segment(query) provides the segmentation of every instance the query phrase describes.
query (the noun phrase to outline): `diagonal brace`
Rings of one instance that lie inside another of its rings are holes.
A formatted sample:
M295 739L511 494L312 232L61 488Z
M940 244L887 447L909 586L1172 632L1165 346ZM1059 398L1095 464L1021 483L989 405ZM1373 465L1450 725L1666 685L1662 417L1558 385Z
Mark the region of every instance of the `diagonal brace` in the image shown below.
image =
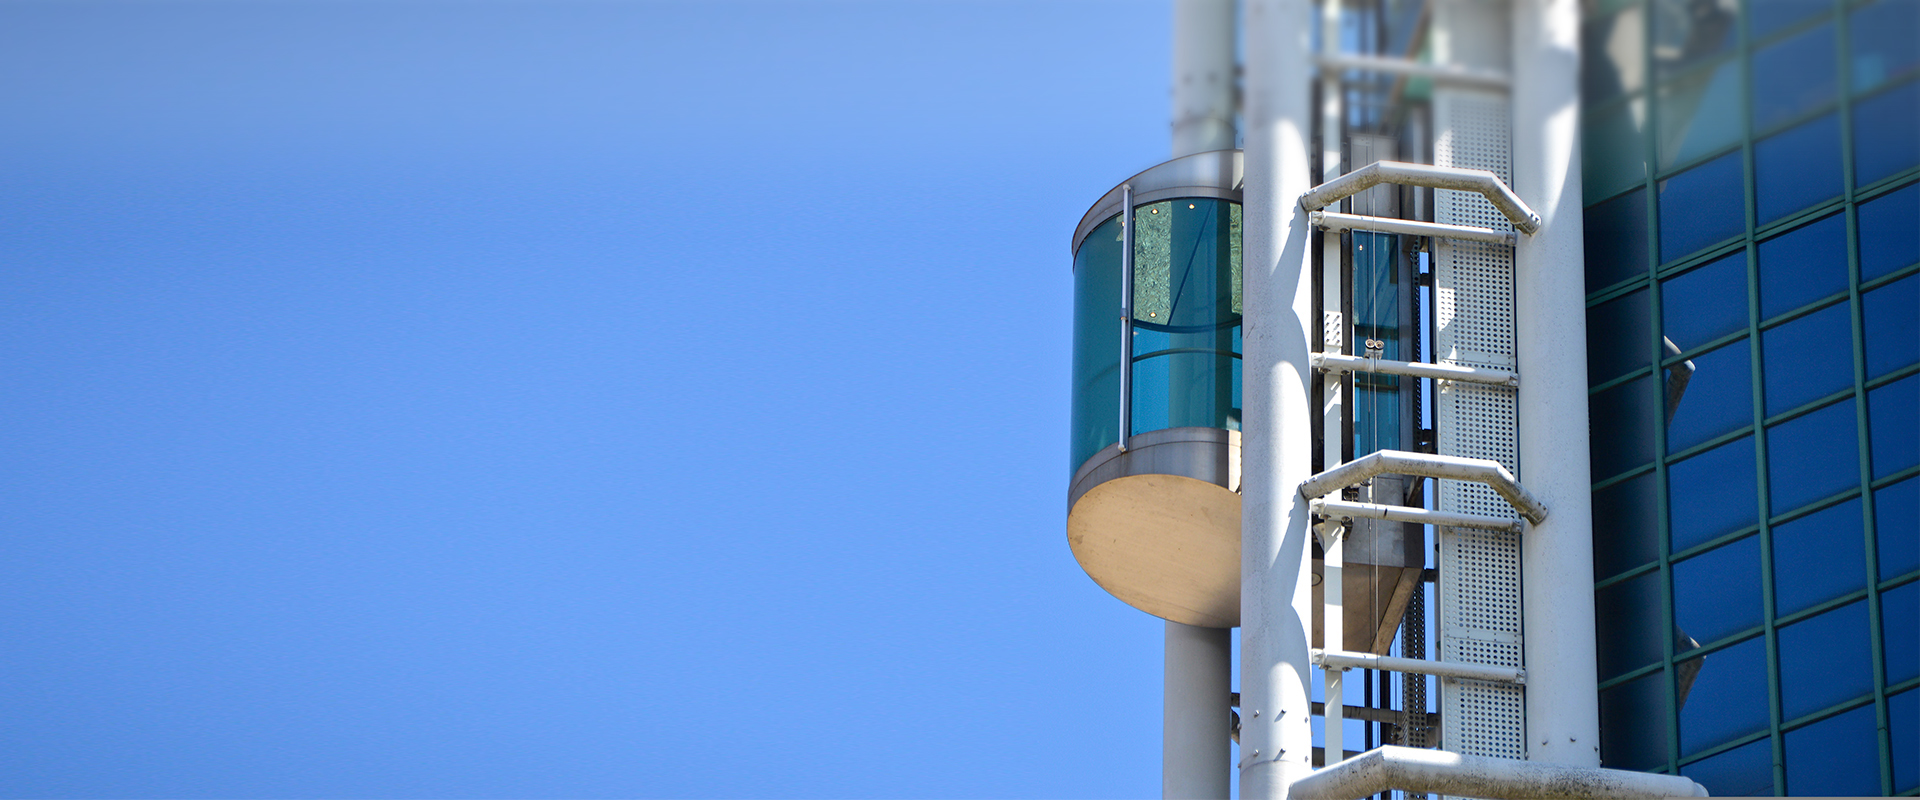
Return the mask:
M1547 510L1532 494L1522 487L1508 470L1496 461L1442 455L1383 450L1314 475L1300 485L1299 492L1306 499L1320 498L1340 489L1358 484L1384 474L1402 474L1478 482L1489 486L1530 522L1537 524L1546 518Z
M1520 232L1532 234L1540 230L1541 220L1500 178L1490 171L1388 161L1379 161L1315 187L1302 195L1299 202L1304 211L1315 211L1382 183L1391 183L1441 189L1476 192L1484 195Z

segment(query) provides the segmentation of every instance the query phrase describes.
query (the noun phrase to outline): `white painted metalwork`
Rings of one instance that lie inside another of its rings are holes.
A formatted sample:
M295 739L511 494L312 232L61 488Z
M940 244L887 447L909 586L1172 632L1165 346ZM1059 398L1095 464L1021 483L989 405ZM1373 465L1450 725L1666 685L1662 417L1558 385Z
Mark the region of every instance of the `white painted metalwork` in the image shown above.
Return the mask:
M1316 665L1326 668L1363 668L1476 680L1517 684L1525 684L1526 674L1525 669L1383 656L1365 652L1338 651L1315 648L1310 651L1310 657Z
M1453 513L1403 506L1320 499L1310 501L1310 506L1316 515L1327 519L1345 521L1363 518L1457 527L1469 527L1513 533L1522 533L1523 523L1517 519Z
M1329 766L1293 784L1289 800L1357 800L1392 789L1505 800L1527 798L1547 799L1708 797L1705 788L1685 777L1589 767L1506 760L1424 749L1387 745Z
M1448 238L1512 246L1518 237L1514 232L1408 220L1322 211L1314 211L1309 214L1309 224L1326 231L1357 230Z
M1300 196L1301 207L1309 211L1321 209L1333 203L1383 183L1418 186L1458 192L1469 192L1481 195L1518 231L1531 234L1539 228L1540 218L1508 186L1499 173L1488 169L1447 165L1437 166L1388 161L1378 161L1346 174L1331 178Z
M1505 466L1490 460L1388 450L1382 450L1312 476L1300 484L1299 493L1306 498L1317 498L1384 474L1402 474L1481 483L1530 522L1538 523L1547 517L1547 509L1525 488L1519 484Z
M1458 86L1483 89L1506 90L1511 86L1511 78L1504 73L1487 70L1479 70L1412 61L1404 59L1350 54L1329 54L1318 57L1317 62L1323 69L1363 71L1429 79L1440 85Z
M1478 384L1515 387L1519 386L1519 376L1512 371L1458 365L1400 361L1315 352L1310 358L1314 368L1327 372L1368 372L1401 375Z

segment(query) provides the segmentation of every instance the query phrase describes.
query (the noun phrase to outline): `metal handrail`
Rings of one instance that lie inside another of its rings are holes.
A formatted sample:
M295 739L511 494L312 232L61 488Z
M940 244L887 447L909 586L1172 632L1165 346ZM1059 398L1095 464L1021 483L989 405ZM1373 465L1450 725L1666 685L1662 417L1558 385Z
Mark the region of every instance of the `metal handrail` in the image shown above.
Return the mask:
M1357 668L1514 684L1525 684L1526 671L1522 668L1384 656L1366 652L1331 651L1310 647L1309 654L1310 662L1325 669Z
M1345 521L1366 518L1450 527L1464 527L1520 533L1524 527L1519 520L1480 515L1464 514L1411 507L1322 499L1310 500L1309 507L1311 512L1324 518Z
M1490 368L1379 359L1330 353L1310 353L1309 360L1310 366L1325 372L1370 372L1481 384L1518 387L1520 376L1510 371Z
M1404 59L1372 56L1335 54L1319 56L1317 62L1324 68L1365 71L1413 77L1426 77L1438 83L1501 90L1511 89L1511 77L1500 72L1418 62Z
M1287 795L1294 800L1356 800L1390 790L1488 798L1639 798L1709 796L1705 788L1687 777L1470 755L1392 745L1385 745L1315 771L1290 784Z
M1521 485L1505 467L1492 460L1388 450L1382 450L1314 475L1301 484L1298 491L1304 498L1312 500L1383 474L1402 474L1478 482L1489 486L1530 522L1538 524L1547 517L1547 509Z
M1320 210L1309 212L1309 224L1324 230L1353 230L1394 233L1455 239L1513 246L1517 245L1517 233L1468 226L1341 213Z
M1491 171L1387 161L1379 161L1333 179L1311 189L1300 197L1299 202L1304 211L1315 211L1377 185L1387 183L1476 192L1485 196L1520 232L1532 234L1540 230L1541 220L1499 177Z

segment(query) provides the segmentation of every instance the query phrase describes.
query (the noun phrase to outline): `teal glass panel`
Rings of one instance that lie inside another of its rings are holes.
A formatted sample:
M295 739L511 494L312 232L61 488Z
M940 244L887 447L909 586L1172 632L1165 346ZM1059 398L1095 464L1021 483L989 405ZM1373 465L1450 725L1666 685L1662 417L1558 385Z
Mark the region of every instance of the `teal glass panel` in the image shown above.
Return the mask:
M1599 680L1603 681L1658 661L1664 656L1662 635L1671 636L1671 625L1664 623L1660 572L1651 572L1596 590L1595 598Z
M1666 765L1668 736L1668 711L1671 707L1664 671L1657 672L1602 691L1599 698L1602 765L1611 768L1643 771Z
M1748 324L1748 290L1745 252L1737 252L1662 281L1662 321L1664 335L1684 351L1693 350L1718 337L1745 329Z
M1920 583L1909 583L1882 593L1882 641L1885 658L1886 681L1890 685L1920 677Z
M1759 536L1750 536L1675 563L1673 569L1675 623L1685 635L1704 645L1760 625L1762 616L1761 568Z
M1912 478L1874 491L1877 550L1881 581L1907 574L1920 568L1920 478Z
M1867 581L1863 509L1860 499L1854 499L1772 528L1776 616L1790 615L1865 588Z
M1771 740L1765 738L1681 767L1681 774L1706 787L1712 797L1756 796L1774 796ZM1752 696L1739 701L1748 704L1757 702Z
M1752 56L1754 88L1752 103L1753 128L1759 132L1834 102L1838 95L1835 25L1827 23L1760 48Z
M1920 80L1909 80L1904 83L1855 102L1853 128L1856 186L1865 186L1920 164Z
M1727 59L1708 69L1693 72L1661 85L1657 92L1657 126L1659 167L1663 171L1673 166L1715 153L1735 144L1744 133L1739 118L1744 79L1742 64L1738 59Z
M1240 428L1240 405L1234 381L1239 313L1239 205L1227 201L1189 198L1146 204L1135 210L1133 383L1131 431L1135 434L1172 427Z
M1778 425L1769 426L1769 483L1772 514L1784 514L1812 502L1858 487L1860 481L1855 406L1851 399L1845 399Z
M1806 208L1838 197L1843 192L1839 114L1830 113L1755 142L1755 174L1758 224L1764 225Z
M1862 280L1871 280L1894 272L1920 261L1920 211L1920 184L1909 185L1858 206L1859 248Z
M1681 752L1683 758L1702 751L1767 729L1769 712L1765 638L1755 637L1707 655L1679 662L1676 669L1683 683L1692 675L1680 708Z
M1593 434L1590 450L1590 469L1594 479L1601 480L1650 462L1653 457L1655 427L1660 417L1659 387L1649 375L1590 396L1589 403L1590 428Z
M1893 759L1894 792L1908 792L1920 786L1920 690L1910 690L1888 698Z
M1863 305L1867 374L1869 381L1920 361L1920 275L1915 275L1874 289L1863 296ZM1920 219L1916 219L1916 228L1920 228Z
M1744 180L1740 155L1736 151L1666 179L1659 184L1660 257L1663 263L1681 258L1707 246L1744 232Z
M1103 448L1118 442L1121 345L1121 288L1122 244L1120 219L1117 215L1098 226L1084 240L1074 259L1074 320L1073 375L1069 473L1079 468L1085 461Z
M1743 339L1689 359L1694 370L1677 405L1669 410L1667 445L1669 454L1678 452L1753 424L1751 362L1749 342Z
M1646 98L1641 95L1605 110L1592 112L1584 117L1582 167L1584 201L1592 202L1640 184L1647 178L1647 146L1645 137L1648 123Z
M1880 794L1879 753L1874 707L1869 704L1785 734L1786 775L1788 795L1841 797L1876 796Z
M1915 46L1916 36L1920 36L1920 3L1913 0L1885 0L1856 8L1850 13L1849 36L1850 81L1855 92L1866 92L1920 69L1920 47Z
M1587 325L1588 377L1589 385L1595 385L1651 365L1653 334L1649 304L1650 291L1641 289L1587 309Z
M1758 520L1755 458L1752 437L1743 438L1675 463L1668 468L1669 526L1673 551L1680 551L1754 524Z
M1887 476L1920 464L1920 375L1914 375L1869 391L1868 396L1872 473L1875 478Z
M1834 0L1750 0L1746 5L1749 22L1750 36L1756 41L1767 39L1774 33L1823 13L1831 13L1835 4Z
M1766 412L1770 417L1852 387L1852 376L1850 305L1841 302L1765 331L1762 335L1762 351L1765 367Z
M1354 231L1353 236L1353 326L1356 350L1363 352L1364 341L1371 339L1383 342L1382 358L1403 361L1400 302L1402 261L1398 235ZM1354 458L1381 450L1401 448L1401 377L1375 373L1354 373Z
M1659 553L1659 517L1656 474L1649 472L1593 493L1593 527L1595 579L1603 579L1652 562Z
M1872 664L1866 602L1859 601L1779 629L1779 653L1782 690L1783 721L1790 721L1837 704L1859 698L1872 690Z
M1589 105L1596 105L1623 94L1639 91L1645 85L1645 9L1636 5L1613 15L1589 20L1582 25L1582 100Z
M1628 279L1645 277L1647 272L1649 227L1647 216L1647 193L1643 190L1637 189L1629 193L1586 209L1583 218L1584 255L1586 275L1586 287L1589 292L1597 291Z
M1761 306L1761 320L1767 320L1780 314L1845 291L1848 283L1845 214L1834 214L1762 242L1758 248Z

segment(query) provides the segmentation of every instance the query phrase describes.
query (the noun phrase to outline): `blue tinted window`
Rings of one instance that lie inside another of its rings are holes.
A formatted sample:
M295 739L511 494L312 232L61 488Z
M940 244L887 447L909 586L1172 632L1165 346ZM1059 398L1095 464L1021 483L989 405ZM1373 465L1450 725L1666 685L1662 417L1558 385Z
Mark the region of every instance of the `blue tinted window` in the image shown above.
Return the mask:
M1646 193L1641 189L1585 209L1583 220L1584 252L1587 290L1595 291L1633 277L1644 277L1647 267L1649 225L1646 212Z
M1728 59L1707 71L1697 71L1662 84L1657 93L1657 116L1658 164L1661 170L1711 154L1735 144L1742 135L1740 100L1743 95L1744 73L1739 59Z
M1674 260L1744 231L1743 172L1739 152L1734 152L1662 181L1659 190L1660 251L1662 262Z
M1915 32L1920 30L1920 4L1909 0L1892 0L1867 5L1852 12L1849 25L1851 82L1855 92L1867 91L1920 66L1920 49L1914 46Z
M1751 436L1743 438L1674 464L1668 467L1670 528L1673 551L1679 551L1753 524L1757 521L1755 458Z
M1875 477L1889 475L1920 463L1920 374L1872 390L1868 393L1870 434L1872 450L1872 470Z
M1780 629L1779 634L1779 652L1782 689L1783 720L1788 721L1864 695L1872 690L1872 675L1866 602L1860 601Z
M1772 796L1774 792L1771 744L1770 739L1762 739L1681 768L1681 773L1707 788L1710 794L1717 797L1742 796Z
M1872 379L1920 361L1920 274L1885 285L1863 295L1863 307L1867 370L1867 378ZM1920 220L1916 220L1916 228L1920 228Z
M1884 580L1899 576L1920 568L1920 479L1909 479L1874 491L1876 532L1880 578Z
M1920 261L1920 184L1912 184L1858 206L1860 256L1862 280L1871 280Z
M1582 170L1583 182L1583 201L1593 202L1613 195L1623 190L1640 186L1647 176L1646 128L1648 124L1646 111L1647 99L1642 96L1633 98L1611 109L1588 114L1583 124ZM1595 289L1600 284L1589 284Z
M1667 443L1668 452L1676 452L1752 424L1753 415L1749 342L1744 339L1689 359L1693 372L1671 413Z
M1764 638L1756 637L1706 656L1681 662L1675 665L1683 685L1692 674L1691 684L1681 703L1681 752L1683 757L1767 728L1769 708Z
M1770 417L1851 387L1853 382L1850 306L1842 302L1763 332L1762 339L1765 373L1766 412Z
M1770 34L1822 12L1830 12L1834 4L1833 0L1760 0L1747 3L1746 8L1749 17L1750 35L1755 40L1764 39Z
M1909 81L1902 85L1856 103L1853 112L1854 120L1853 129L1856 185L1866 185L1920 163L1920 81Z
M1755 170L1758 222L1763 225L1800 210L1839 196L1843 190L1839 119L1837 114L1828 114L1755 142Z
M1878 746L1874 707L1870 704L1785 734L1787 788L1790 795L1843 796L1875 796L1880 794Z
M1920 690L1911 690L1891 697L1888 702L1891 727L1891 741L1893 757L1894 791L1905 792L1920 785Z
M1837 92L1834 26L1828 23L1759 49L1752 58L1754 87L1752 107L1753 127L1759 131L1836 100Z
M1648 365L1651 361L1652 332L1648 290L1638 290L1616 299L1590 307L1587 312L1588 350L1588 379L1591 386Z
M1769 458L1771 513L1780 514L1859 485L1858 449L1854 401L1843 400L1769 429Z
M1867 580L1863 510L1861 501L1855 499L1775 527L1772 532L1776 615L1785 616L1864 588Z
M1644 770L1665 766L1667 756L1669 699L1664 672L1657 672L1600 692L1600 727L1602 764L1607 767L1619 769Z
M1708 644L1760 624L1762 615L1760 553L1758 536L1749 537L1676 563L1673 567L1674 609L1676 623L1685 634L1701 644Z
M1664 335L1683 350L1691 350L1713 339L1746 328L1748 321L1748 296L1745 252L1737 252L1662 282L1662 321Z
M1845 215L1835 214L1760 243L1758 253L1761 301L1761 318L1765 320L1817 300L1846 290L1848 281Z
M1662 631L1671 636L1671 627L1665 623L1659 572L1652 572L1596 590L1596 625L1599 679L1604 680L1660 660L1663 656Z
M1656 474L1649 472L1593 493L1595 579L1602 579L1651 562L1657 557L1659 537Z
M1882 594L1881 601L1886 678L1887 684L1895 684L1920 676L1920 584L1909 583Z
M1592 475L1597 481L1652 461L1656 420L1659 416L1657 385L1651 376L1644 376L1590 397L1591 463Z

